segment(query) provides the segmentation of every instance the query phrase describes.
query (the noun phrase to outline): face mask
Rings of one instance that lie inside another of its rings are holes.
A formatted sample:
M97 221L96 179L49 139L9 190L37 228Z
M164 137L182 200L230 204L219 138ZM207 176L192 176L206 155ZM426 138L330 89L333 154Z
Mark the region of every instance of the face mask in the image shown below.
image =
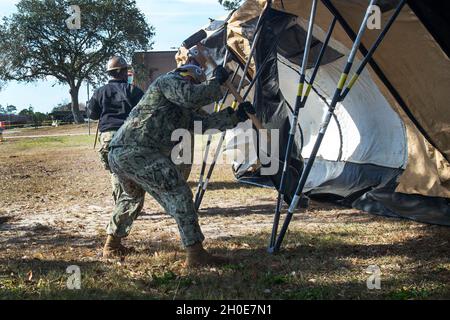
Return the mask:
M129 85L133 84L134 80L134 77L132 76L128 76L128 84L131 84Z

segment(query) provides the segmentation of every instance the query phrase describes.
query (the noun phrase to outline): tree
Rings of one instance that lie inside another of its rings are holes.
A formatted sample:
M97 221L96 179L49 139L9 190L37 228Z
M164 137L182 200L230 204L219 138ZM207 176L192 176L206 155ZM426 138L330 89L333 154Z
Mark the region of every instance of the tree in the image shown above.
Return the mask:
M17 112L17 107L12 105L8 105L6 108L1 105L0 106L0 114L13 114Z
M68 85L70 89L71 106L75 121L80 123L84 120L80 113L78 95L81 86L84 80L94 85L105 79L104 67L110 57L117 54L130 58L133 53L138 50L146 51L151 48L154 43L150 41L154 35L154 28L148 24L144 15L136 6L136 0L79 0L75 2L80 9L81 29L70 28L65 24L69 17L68 8L74 2L67 0L21 0L17 5L17 13L5 18L0 23L0 81L13 81L32 82L38 80L55 79L59 83Z
M44 121L50 120L50 117L46 114L39 112L35 112L33 115L32 120L33 118L33 123L35 127L36 128L42 125Z
M19 112L19 116L23 116L28 118L28 122L31 122L36 128L42 125L44 121L47 121L51 119L50 115L39 112L34 112L34 108L30 105L28 109L24 109Z
M17 107L12 105L10 105L6 107L6 110L8 114L15 114L13 113L17 112Z
M28 116L32 117L34 114L34 108L31 106L30 105L28 109L24 109L19 112L19 115L22 116Z
M242 2L242 0L219 0L219 3L225 7L225 9L230 11L235 10L239 7Z

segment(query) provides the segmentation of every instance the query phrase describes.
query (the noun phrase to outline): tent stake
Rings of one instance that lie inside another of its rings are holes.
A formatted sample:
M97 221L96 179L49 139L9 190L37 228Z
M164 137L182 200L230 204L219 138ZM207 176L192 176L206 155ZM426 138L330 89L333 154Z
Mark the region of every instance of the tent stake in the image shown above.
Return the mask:
M293 200L289 209L281 231L278 237L273 251L277 253L280 249L285 236L298 204L303 195L303 191L310 173L327 130L338 103L342 101L343 96L342 94L343 90L357 54L361 41L366 29L367 23L371 13L371 9L376 2L376 0L371 0L371 2L366 13L357 36L354 43L347 62L338 84L326 117L322 125L316 142L306 167L298 184L294 199ZM366 65L373 56L377 48L382 41L405 4L407 0L402 0L399 4L394 14L393 19L391 19L379 36L373 47L364 60ZM350 82L348 87L349 91L354 83Z

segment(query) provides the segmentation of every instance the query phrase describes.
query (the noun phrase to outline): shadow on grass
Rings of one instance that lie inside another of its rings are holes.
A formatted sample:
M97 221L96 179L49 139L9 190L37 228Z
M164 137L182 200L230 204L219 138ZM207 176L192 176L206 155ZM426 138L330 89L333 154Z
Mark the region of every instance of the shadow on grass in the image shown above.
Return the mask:
M210 182L208 185L208 191L227 190L238 190L243 189L250 190L254 189L255 191L260 190L262 189L262 188L246 184L239 183L236 181L221 181L217 182ZM198 186L198 182L189 181L188 184L190 188L195 188Z
M394 225L398 225L401 230L405 223L418 224L421 223L405 219L393 217L389 217L374 215L354 209L329 203L318 203L313 201L308 209L298 209L293 218L310 223L328 223L347 224L347 223L363 225L374 222L388 222ZM227 217L233 217L254 215L273 216L275 209L275 204L263 204L265 205L241 206L236 206L224 208L222 207L211 207L200 209L199 216L212 217L216 216ZM288 206L284 205L284 209L282 212L282 222ZM323 215L323 213L330 213L329 216ZM320 211L320 216L314 215ZM429 225L422 224L425 228ZM442 227L448 229L448 227Z
M393 244L351 244L347 242L351 235L333 237L326 234L322 236L310 235L297 231L290 233L285 249L278 255L269 255L264 246L268 237L267 233L254 236L235 237L231 242L241 244L246 243L250 248L238 249L231 252L226 249L216 248L214 253L232 257L233 264L223 267L220 272L215 270L191 274L182 278L184 283L188 283L180 289L179 297L191 299L363 299L417 299L450 298L450 269L440 268L441 264L448 263L450 249L447 244L450 239L448 229L440 227L429 227L423 236L413 238ZM395 258L407 258L405 265L393 273L386 271L382 279L382 290L371 291L367 289L367 280L369 276L366 271L370 264L379 263L383 270L386 257L395 264Z
M326 233L321 236L308 234L304 234L300 231L294 232L289 232L286 238L285 244L280 253L276 255L269 255L265 247L259 249L249 250L238 250L236 253L240 261L244 261L252 256L256 256L260 258L265 257L268 259L286 259L285 263L296 263L296 259L304 260L313 259L322 259L323 263L314 266L315 270L320 270L320 266L327 260L334 261L341 261L348 258L369 259L386 256L408 257L409 262L430 262L434 260L449 261L450 253L450 235L447 229L436 227L430 227L426 233L426 235L391 244L355 244L346 242L352 238L352 234L346 234ZM232 241L238 243L249 243L255 245L267 242L267 233L252 237L234 237ZM338 262L343 264L338 267L345 267L348 262Z
M369 243L354 243L352 232L326 232L322 234L313 234L294 229L288 233L285 246L280 254L273 256L266 253L267 233L236 237L228 241L209 241L212 252L233 258L233 264L218 268L209 268L188 272L181 271L177 262L164 260L157 262L152 256L155 252L173 253L179 251L178 243L168 242L161 243L145 240L138 243L138 254L130 257L121 265L105 263L99 260L86 262L81 258L76 258L78 252L98 250L103 242L99 237L81 238L62 234L54 236L55 230L48 230L32 239L36 247L45 246L47 251L63 251L69 246L75 246L76 252L67 255L67 260L35 259L0 258L0 299L171 299L175 297L179 299L384 299L417 299L450 298L449 278L450 234L446 227L424 226L419 235L391 244ZM367 276L366 271L369 264L381 264L382 274L382 291L368 291L366 284ZM80 266L83 276L82 291L64 290L68 275L65 269L70 265ZM383 264L395 264L398 260L402 263L396 271L385 270ZM18 238L18 247L26 246L26 240ZM33 279L27 281L29 270L33 270ZM238 244L238 249L230 251L231 244ZM162 264L155 270L155 263ZM133 271L140 271L136 276Z
M221 207L205 207L200 209L200 215L209 215L213 216L218 215L228 216L241 215L260 214L265 215L273 215L275 210L275 204L276 206L275 199L272 204L237 206L230 206L225 208ZM346 207L331 203L311 201L310 205L308 209L302 209L299 208L296 213L296 216L301 216L307 210L307 213L313 213L316 211L334 211L346 209L350 209ZM284 211L286 211L288 206L285 202L283 206ZM350 208L354 212L360 212ZM373 217L371 214L369 217Z
M74 259L50 261L40 260L0 259L0 276L11 275L7 280L0 280L0 297L7 299L15 298L28 299L171 299L175 297L181 299L374 299L415 299L450 298L450 290L448 284L450 273L447 269L437 270L437 265L448 260L450 248L441 244L450 240L450 235L441 228L434 227L428 229L426 236L389 245L375 244L371 245L349 244L345 242L345 237L323 237L294 232L290 232L286 248L279 254L274 256L267 254L264 245L267 239L267 233L251 237L235 237L233 243L249 243L249 248L230 251L221 247L211 248L214 253L233 257L233 263L219 268L207 268L183 273L169 262L155 273L148 257L144 257L142 252L123 266L112 264L106 264L100 261L86 262ZM397 274L386 274L382 279L382 291L368 291L366 284L366 268L364 264L386 256L408 257L408 264L416 267L397 270ZM79 265L83 273L83 286L81 291L72 291L63 289L67 279L66 268L70 265ZM28 270L33 270L35 280L26 281ZM140 276L130 276L130 272L140 270Z
M222 207L211 207L204 209L200 210L199 215L202 216L213 216L232 217L236 216L257 215L273 215L273 205L256 205L254 206L238 206L228 207L225 209Z
M56 249L60 250L66 248L66 250L77 249L87 249L96 251L99 256L103 247L106 235L91 236L91 237L73 235L68 233L58 233L58 229L47 227L38 231L34 228L27 228L23 227L18 229L22 231L29 231L20 236L11 237L0 245L7 245L14 250L28 249L39 251L39 247L46 251ZM155 252L172 252L180 249L179 244L172 241L165 241L163 236L160 241L146 240L146 239L136 242L131 235L124 243L135 247L138 254L152 254Z
M0 299L4 300L11 299L52 299L61 300L112 299L116 300L143 299L152 299L156 298L144 294L134 286L133 282L118 270L111 268L111 266L102 262L83 262L76 260L59 261L35 260L0 260ZM76 290L67 289L72 274L67 272L68 266L76 266L80 268L81 274L81 290ZM29 276L32 269L32 277ZM126 285L118 285L122 283Z
M99 238L93 237L82 237L65 233L60 233L58 229L45 226L41 226L38 230L34 225L29 227L24 227L5 229L3 230L12 230L21 234L9 238L2 243L15 246L28 246L32 244L36 246L57 247L64 245L71 245L77 247L94 248L99 241Z

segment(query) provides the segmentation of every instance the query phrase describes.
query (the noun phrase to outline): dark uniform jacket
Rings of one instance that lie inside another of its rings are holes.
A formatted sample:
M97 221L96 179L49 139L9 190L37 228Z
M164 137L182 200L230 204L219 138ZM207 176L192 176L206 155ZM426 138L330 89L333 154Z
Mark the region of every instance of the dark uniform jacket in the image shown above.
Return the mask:
M94 120L100 120L99 125L99 132L115 131L120 128L128 117L131 111L140 101L144 94L142 90L135 86L127 84L127 81L117 80L110 80L108 84L96 90L88 105L90 113L90 118Z

